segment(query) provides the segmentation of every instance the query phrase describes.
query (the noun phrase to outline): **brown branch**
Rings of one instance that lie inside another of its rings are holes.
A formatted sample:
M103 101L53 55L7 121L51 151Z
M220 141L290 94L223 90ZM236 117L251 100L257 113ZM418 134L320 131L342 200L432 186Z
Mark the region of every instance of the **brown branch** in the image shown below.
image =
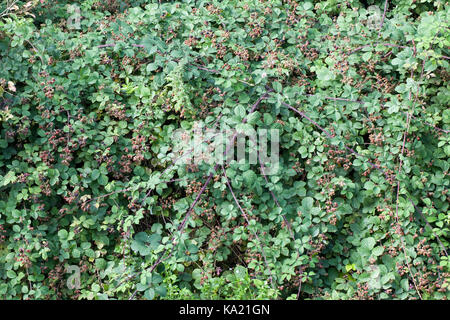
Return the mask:
M405 49L406 48L410 48L407 46L403 46L395 44L389 43L376 43L374 44L369 44L358 47L350 52L348 55L352 54L364 48L378 45L380 44L385 46L392 47L401 48Z
M426 125L429 126L438 131L446 133L450 133L450 130L447 130L437 127L434 125L422 119L415 117L417 116L410 115L412 118L422 122ZM363 104L365 103L364 101L347 99L345 98L339 98L329 97L327 96L322 98L335 101L349 102L354 103ZM308 96L315 96L317 95L311 94L305 94ZM381 104L382 107L384 107L387 105ZM402 112L405 114L406 114L406 112ZM423 67L422 65L422 69L423 71Z
M235 202L245 219L250 229L250 222L248 218L246 213L244 211L234 193L226 173L225 169L222 164L222 168L223 174L226 180L226 183L230 191ZM259 237L257 233L258 232L253 232L254 235L259 243L260 243L261 251L266 266L269 271L270 275L270 282L273 288L274 288L272 272L267 261L267 258L263 247L263 243L261 239Z
M323 128L316 122L304 113L300 111L288 104L284 102L281 104L287 107L291 110L297 113L301 116L306 119L323 132L330 139L334 138L333 137L328 131ZM344 144L344 148L348 151L354 154L359 157L364 158L365 160L371 167L380 171L387 177L388 177L387 173L378 165L375 164L368 160L363 156L351 148Z
M380 25L380 29L378 37L381 37L381 33L383 25L386 15L388 4L388 0L386 0L384 6L384 10L382 18Z
M281 214L281 216L287 227L290 234L292 240L295 242L295 237L290 223L286 217L285 215ZM260 169L267 184L269 183L268 179L266 173L265 175L264 167L259 150L257 153L258 155L258 160L260 164ZM297 296L297 300L298 300L301 292L302 281L303 269L301 265L300 266L299 268L300 270L299 278L300 276L299 285ZM277 198L273 192L273 191L269 189L269 191L274 201L278 208L282 209ZM298 248L296 248L297 254L297 259L301 258L300 257L300 253ZM251 137L249 137L253 142L256 146L256 141Z
M399 222L398 215L399 203L400 181L399 177L402 167L403 162L402 158L404 151L406 143L406 138L408 134L410 126L410 122L411 118L408 110L407 115L406 128L403 135L403 141L402 146L401 153L399 157L400 161L399 166L397 177L396 205L396 211L395 213L396 223L401 232L400 237L402 248L405 258L405 263L407 264L415 289L418 294L420 299L423 299L419 291L413 274L412 275L412 270L409 264L403 237L403 231ZM414 105L417 101L419 90L417 90L412 106L411 115L414 113ZM409 91L409 95L408 100L411 101L412 95L411 91ZM423 75L423 71L424 63L422 66L421 78L420 76L419 81L420 81ZM412 73L411 76L412 79Z
M442 250L447 257L448 257L448 255L447 251L445 247L441 241L438 235L434 232L433 228L427 220L425 216L423 214L421 209L417 207L411 199L409 199L410 202L419 213L424 220L425 222L430 228L434 236L435 236L439 243L442 249Z
M190 207L183 220L177 229L181 233L183 233L184 229L189 218L197 203L200 199L201 195L203 194L217 169L219 167L219 163L214 166L213 172L210 173L206 181L200 191L197 195L193 203ZM257 108L261 101L267 98L269 92L267 92L259 98L252 107L249 113L250 115ZM161 255L160 255L155 263L151 266L150 271L151 272L163 261L162 258L169 249L165 248ZM225 150L224 155L225 156L234 144L234 142L237 136L237 132L232 138L230 143L227 149ZM137 292L137 288L130 297L130 300L134 299ZM143 270L133 275L129 279L133 278L144 271ZM175 247L173 246L171 250L167 259L171 256ZM242 121L242 123L247 123L247 118L246 116ZM171 239L172 244L175 238L175 234Z

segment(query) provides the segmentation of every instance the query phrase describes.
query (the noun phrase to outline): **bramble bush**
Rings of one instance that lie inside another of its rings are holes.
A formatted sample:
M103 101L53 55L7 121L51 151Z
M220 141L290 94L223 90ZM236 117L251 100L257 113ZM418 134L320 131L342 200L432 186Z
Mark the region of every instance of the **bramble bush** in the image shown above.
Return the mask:
M130 1L111 0L57 1L3 1L0 8L0 298L9 299L445 299L449 298L450 263L447 251L449 240L449 159L450 153L449 36L450 6L435 0L358 1L354 0L298 1L290 0ZM280 171L270 176L261 171L262 165L237 163L188 165L174 161L172 133L179 128L190 130L198 120L210 128L277 129L280 135ZM80 269L79 287L71 285L70 265ZM369 8L375 4L381 10L376 14Z

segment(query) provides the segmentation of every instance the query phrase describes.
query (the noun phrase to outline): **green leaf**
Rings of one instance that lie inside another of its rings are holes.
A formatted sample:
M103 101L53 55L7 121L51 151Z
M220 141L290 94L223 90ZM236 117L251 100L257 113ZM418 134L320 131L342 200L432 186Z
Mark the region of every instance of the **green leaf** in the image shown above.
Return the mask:
M108 182L108 177L104 175L101 175L99 179L98 180L99 184L103 186L106 186Z
M361 241L361 246L366 249L368 250L372 250L376 243L375 239L373 237L369 237L364 239Z
M276 92L281 93L282 89L282 85L277 81L276 81L272 84L273 86L273 88Z
M313 8L313 4L312 3L308 1L308 2L303 3L303 7L305 11L307 11Z
M247 116L247 123L249 124L253 124L257 123L257 122L260 118L260 113L257 111L256 111L252 113Z
M156 250L158 247L161 240L161 236L159 234L155 234L149 235L144 232L140 232L135 235L134 239L131 243L131 249L143 256L146 256L150 254L152 250Z
M373 255L378 257L378 256L382 255L383 251L384 253L384 248L380 246L378 246L374 248L372 252Z
M100 176L100 171L98 169L94 169L91 174L92 181L93 180L97 180Z
M165 297L167 294L167 289L165 285L161 285L155 288L155 293L159 294L161 297Z
M249 102L250 101L250 97L245 93L241 93L239 96L239 101L241 104L245 104Z
M316 72L317 74L317 78L322 81L329 81L334 79L335 77L333 73L328 69L325 67L320 67Z
M264 113L263 118L265 124L268 125L269 125L273 123L273 119L272 115L268 113Z
M148 299L149 300L153 300L155 296L155 290L152 288L147 289L144 293L144 298Z
M246 112L244 106L240 105L237 105L234 110L235 115L242 119L246 116Z
M305 197L302 201L302 207L309 212L313 206L314 200L313 198L309 197Z
M114 142L114 141L113 137L108 136L108 137L105 138L104 142L106 146L109 146L113 144Z
M12 270L8 270L6 273L7 277L11 279L15 279L17 277L16 273Z
M245 182L247 186L252 187L255 182L257 177L256 173L251 170L248 170L243 173L244 182Z
M68 232L64 229L62 229L58 231L58 237L63 240L68 238Z
M306 147L305 146L301 146L298 150L298 151L302 157L303 158L307 158L309 154L309 153Z
M241 266L237 266L234 271L236 278L241 280L245 278L247 275L247 269L245 267Z
M401 282L401 286L404 291L409 291L409 283L408 279L402 279Z
M5 186L11 183L16 181L17 179L14 172L12 171L10 171L3 177L2 186Z

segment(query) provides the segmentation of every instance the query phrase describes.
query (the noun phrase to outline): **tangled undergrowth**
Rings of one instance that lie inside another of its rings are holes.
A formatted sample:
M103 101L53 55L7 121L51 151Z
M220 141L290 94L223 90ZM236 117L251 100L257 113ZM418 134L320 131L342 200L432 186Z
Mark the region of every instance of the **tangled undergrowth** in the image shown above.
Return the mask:
M97 1L8 1L0 5L0 295L4 299L447 299L449 295L450 264L447 251L449 240L449 160L450 152L449 37L450 5L434 0L356 1L233 0L217 1ZM189 131L199 122L209 128L270 129L279 131L279 171L267 175L260 160L256 164L200 162L187 164L176 159L172 134L180 127Z

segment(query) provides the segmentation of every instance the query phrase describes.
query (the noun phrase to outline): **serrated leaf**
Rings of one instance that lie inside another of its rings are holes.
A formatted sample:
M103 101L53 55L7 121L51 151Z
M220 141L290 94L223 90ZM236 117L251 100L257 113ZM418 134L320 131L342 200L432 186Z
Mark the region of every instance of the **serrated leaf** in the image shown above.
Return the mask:
M375 239L373 237L369 237L364 239L361 241L361 246L366 249L368 250L372 250L376 243Z

